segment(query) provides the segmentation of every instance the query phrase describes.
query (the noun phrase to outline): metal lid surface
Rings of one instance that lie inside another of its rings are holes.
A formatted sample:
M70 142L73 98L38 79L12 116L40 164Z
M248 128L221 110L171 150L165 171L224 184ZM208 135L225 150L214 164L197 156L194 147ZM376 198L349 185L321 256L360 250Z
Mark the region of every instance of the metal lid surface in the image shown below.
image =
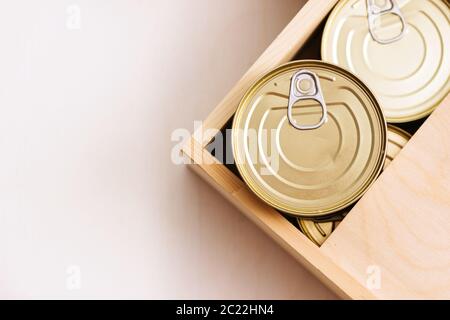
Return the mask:
M384 162L387 137L385 120L380 107L370 90L357 78L346 70L320 61L307 60L292 62L279 67L265 75L250 88L242 99L234 117L232 136L233 152L237 167L243 179L253 192L268 204L281 211L300 217L320 217L339 211L359 199L379 174ZM291 106L291 90L310 93L314 98L297 101ZM317 76L319 87L315 88L314 81L304 82L305 77L310 80L314 79L310 74ZM323 122L317 129L301 130L295 127L292 122L298 126L311 128ZM297 84L290 81L299 73L299 69L302 73ZM316 96L321 94L323 99Z
M322 39L322 59L346 68L361 78L373 91L382 107L388 122L405 122L415 120L430 114L439 103L443 100L450 90L450 11L448 1L440 0L341 0L328 18Z

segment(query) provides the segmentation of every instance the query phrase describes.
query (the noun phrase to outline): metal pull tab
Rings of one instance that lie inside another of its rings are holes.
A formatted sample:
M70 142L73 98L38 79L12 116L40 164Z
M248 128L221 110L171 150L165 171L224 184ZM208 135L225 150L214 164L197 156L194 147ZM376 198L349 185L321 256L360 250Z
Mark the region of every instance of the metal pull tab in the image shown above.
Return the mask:
M302 130L310 130L320 128L327 120L328 116L327 111L327 107L324 100L318 76L314 73L308 70L298 70L292 77L291 80L288 104L288 119L291 125L297 129ZM293 105L300 100L312 100L316 101L320 104L322 111L322 115L320 120L317 124L311 125L303 125L297 124L296 120L293 118L292 111Z
M377 5L374 0L367 0L367 7L369 30L373 40L381 44L389 44L397 41L401 39L404 35L406 31L406 22L396 0L384 0L386 4L386 2L390 2L390 8L384 8ZM375 21L382 16L388 14L392 14L398 16L402 25L402 29L398 35L392 38L388 39L382 39L377 36L375 32Z

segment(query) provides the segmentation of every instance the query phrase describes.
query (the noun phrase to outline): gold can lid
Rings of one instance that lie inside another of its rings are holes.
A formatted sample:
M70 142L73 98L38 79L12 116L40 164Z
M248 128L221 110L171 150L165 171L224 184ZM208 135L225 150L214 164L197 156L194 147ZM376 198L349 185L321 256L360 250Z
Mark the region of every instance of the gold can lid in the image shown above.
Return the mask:
M448 1L438 0L343 0L338 3L328 19L322 38L322 59L345 68L357 75L372 89L382 107L388 122L405 122L415 120L430 114L439 103L443 100L450 90L450 10Z
M313 218L328 215L343 209L358 200L379 174L384 162L387 137L385 120L379 104L368 88L350 72L336 66L320 61L307 60L292 62L279 67L265 75L248 90L240 102L233 121L232 142L236 165L243 179L253 192L270 205L279 210L296 216ZM296 97L304 95L310 99L291 100L292 94Z

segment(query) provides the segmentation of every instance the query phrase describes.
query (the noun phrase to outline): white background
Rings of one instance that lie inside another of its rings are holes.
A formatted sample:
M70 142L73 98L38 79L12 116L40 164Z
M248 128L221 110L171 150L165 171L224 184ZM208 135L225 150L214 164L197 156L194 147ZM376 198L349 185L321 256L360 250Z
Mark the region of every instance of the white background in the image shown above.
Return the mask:
M212 109L295 14L303 1L296 0L152 0L61 0L19 1L1 1L0 23L0 298L335 298L320 283L224 199L184 166L176 166L170 162L171 132L177 128L193 129L193 121L204 119Z

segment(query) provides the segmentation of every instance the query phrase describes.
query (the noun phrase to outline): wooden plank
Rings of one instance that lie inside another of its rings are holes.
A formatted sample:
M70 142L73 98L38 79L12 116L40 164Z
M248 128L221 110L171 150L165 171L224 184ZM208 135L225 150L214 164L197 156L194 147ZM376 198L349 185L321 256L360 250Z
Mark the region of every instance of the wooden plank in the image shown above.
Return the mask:
M372 290L376 298L391 299L401 298L424 299L450 299L450 94L446 99L424 124L393 162L320 249L324 253L355 278L360 284L365 285L368 279L368 273L378 270L380 277L380 287Z
M271 207L264 203L252 193L249 189L245 187L239 190L231 201L248 217L312 273L329 288L339 296L344 299L375 299L372 293L339 267L330 259L321 253L318 247L305 236L278 212Z
M339 296L345 299L374 299L372 293L362 286L327 257L320 252L319 248L308 239L286 219L277 211L262 201L248 189L246 185L224 166L216 163L213 156L206 149L194 148L201 151L194 152L197 164L189 166L223 195L257 225L260 227L303 265ZM184 148L184 152L190 151ZM198 143L194 141L193 144Z
M222 193L231 194L243 187L243 182L236 176L232 173L222 164L206 150L202 148L201 144L192 137L184 146L182 149L183 154L187 157L189 161L192 161L191 166L201 168L201 170L196 172L202 175L203 178L210 182L216 182L218 185L213 186Z

